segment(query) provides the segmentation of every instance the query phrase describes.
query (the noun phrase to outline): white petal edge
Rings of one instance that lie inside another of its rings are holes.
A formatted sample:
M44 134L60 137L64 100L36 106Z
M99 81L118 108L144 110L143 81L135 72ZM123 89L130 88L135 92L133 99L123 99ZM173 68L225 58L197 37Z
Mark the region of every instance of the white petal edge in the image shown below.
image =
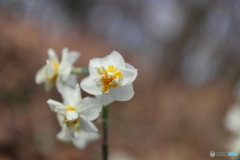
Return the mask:
M137 70L135 67L130 64L125 62L125 67L131 70Z
M81 81L80 85L83 90L88 93L94 95L99 95L103 94L101 90L96 86L96 83L91 76L89 76L85 78Z
M65 125L63 126L67 126L63 128L66 136L70 138L74 138L75 126L73 125Z
M133 82L136 78L138 74L138 71L135 67L128 63L125 63L125 67L128 69L129 69L135 73L135 77L133 77L133 81L132 79Z
M46 63L45 67L46 65L46 72L45 70L46 77L50 77L48 78L52 77L57 74L55 70L53 65L52 64L50 60L47 60Z
M67 114L68 110L68 108L64 106L60 107L55 107L55 112L63 116L65 116Z
M51 110L55 112L55 108L58 107L63 107L65 106L61 103L57 101L51 99L50 98L47 102Z
M114 65L116 67L125 67L125 62L122 56L119 52L115 51L112 51L110 54L103 58L102 59L101 66L104 66L106 68L110 65Z
M77 79L77 75L75 75L71 74L67 80L66 83L66 85L72 88L75 88L78 83Z
M225 128L232 132L233 133L237 135L240 135L240 108L239 104L234 104L229 110L226 115L224 122Z
M102 106L97 99L90 97L86 97L81 101L79 110L80 116L83 115L90 121L92 121L99 117L99 115L102 109Z
M56 114L57 119L60 125L62 126L63 124L64 116L60 115L61 114Z
M48 52L49 60L53 61L52 60L57 62L58 63L59 62L58 57L55 52L51 47L49 50L48 48Z
M88 120L87 120L85 116L81 115L79 119L80 125L82 130L86 132L91 132L89 133L94 132L98 131L98 130L95 125Z
M96 70L96 67L101 67L101 58L94 58L90 60L89 65L89 72L90 74L93 78L94 79L98 77L99 75Z
M68 61L68 48L66 47L62 49L62 56L61 63L69 62Z
M59 77L58 75L56 82L56 88L59 93L63 96L64 90L64 85L65 87L64 81L63 83Z
M69 63L74 64L80 56L80 53L76 51L70 51L67 57Z
M77 106L78 106L82 99L81 94L80 87L78 83L74 89L68 86L64 85L61 86L61 91L62 89L61 93L64 103L71 106L75 108Z
M65 88L64 90L65 86L72 88L73 89L74 89L78 83L77 80L77 76L75 75L70 75L66 82L63 82L58 76L56 83L56 87L59 93L63 96L64 92L65 94Z
M62 81L65 82L66 82L70 75L71 74L72 66L69 62L61 62L59 68L59 73L58 73L61 78Z
M99 102L104 106L106 106L115 101L107 94L103 94L101 95L97 95L96 97Z
M69 77L71 73L72 67L72 65L69 60L68 57L69 53L68 55L68 48L63 48L62 53L62 57L59 67L59 73L57 73L61 76L61 80L65 82L66 82L66 81Z
M133 85L131 84L129 85L123 86L119 86L115 88L111 88L111 89L108 94L110 95L113 100L120 101L126 101L130 100L133 96L134 94Z
M56 136L58 140L66 142L70 142L71 141L71 137L67 135L66 134L66 125L63 125L60 132L59 132Z
M72 141L73 145L78 148L81 149L87 148L86 147L88 143L87 140L86 140L81 137L78 138L74 138ZM76 133L75 136L76 137Z
M38 84L43 83L46 79L47 78L46 75L46 66L45 65L39 70L38 71L36 75L35 80L36 84Z
M100 135L96 132L97 133L92 132L94 133L89 133L82 131L78 131L80 132L75 132L75 139L74 137L73 142L74 146L75 146L80 149L84 149L87 145L89 143L97 140L100 139Z
M124 77L120 79L120 85L123 86L131 84L134 80L135 80L136 76L137 73L129 69L125 68L119 68L119 69L121 72L123 76Z

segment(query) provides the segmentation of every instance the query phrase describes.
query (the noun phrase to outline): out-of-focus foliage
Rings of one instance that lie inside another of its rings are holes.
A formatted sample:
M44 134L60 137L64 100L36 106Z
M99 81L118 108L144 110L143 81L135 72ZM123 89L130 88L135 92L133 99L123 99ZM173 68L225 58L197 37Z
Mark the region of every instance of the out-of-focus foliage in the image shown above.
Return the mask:
M240 57L238 53L240 49L239 44L240 40L239 31L240 22L239 17L240 12L239 9L240 4L237 0L223 1L214 1L206 0L202 1L194 0L184 0L180 1L172 0L143 0L137 1L117 0L113 2L109 0L89 0L91 1L75 0L70 1L64 0L50 0L34 1L26 0L2 0L0 7L2 15L10 14L16 17L20 17L27 23L32 20L43 29L52 32L65 29L75 29L81 31L87 29L105 38L113 46L149 57L153 62L156 56L160 64L167 62L170 67L178 72L187 83L194 86L200 86L223 74L231 74L228 72L235 72L228 76L235 76Z

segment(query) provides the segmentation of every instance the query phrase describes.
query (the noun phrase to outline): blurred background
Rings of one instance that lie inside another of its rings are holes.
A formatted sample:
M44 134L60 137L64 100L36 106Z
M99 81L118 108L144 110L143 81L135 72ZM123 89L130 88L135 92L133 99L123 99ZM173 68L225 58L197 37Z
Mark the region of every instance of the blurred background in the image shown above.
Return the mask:
M126 61L137 68L139 75L134 83L135 93L134 98L127 102L114 102L110 107L110 128L109 132L110 154L111 160L186 160L190 159L199 160L214 159L209 156L209 151L222 152L231 151L226 147L233 135L224 128L223 120L231 105L238 102L240 98L240 91L237 85L240 78L240 1L236 0L223 1L219 0L114 0L0 0L0 160L101 160L101 141L92 143L84 150L79 150L71 144L66 144L57 140L54 136L61 130L55 115L49 108L46 102L49 98L61 101L61 97L54 88L49 94L44 89L44 85L35 85L35 73L45 64L48 48L53 48L60 57L62 48L67 47L71 50L80 51L82 55L75 65L79 67L87 66L90 59L96 57L103 57L115 50L119 51L124 57ZM215 157L215 159L226 160L230 157ZM97 120L95 123L101 132L101 125ZM79 76L79 81L85 76ZM83 96L89 95L83 92Z

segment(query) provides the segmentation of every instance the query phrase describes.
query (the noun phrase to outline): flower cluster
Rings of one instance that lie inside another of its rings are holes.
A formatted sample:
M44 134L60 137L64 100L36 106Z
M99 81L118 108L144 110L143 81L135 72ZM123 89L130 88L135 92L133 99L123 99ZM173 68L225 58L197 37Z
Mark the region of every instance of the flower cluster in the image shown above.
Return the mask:
M63 87L64 91L62 94L63 102L63 103L58 102L51 99L47 101L52 111L56 112L58 116L58 120L61 126L62 126L62 130L57 136L58 139L65 141L72 141L74 145L80 148L81 148L85 147L87 142L90 141L94 140L99 138L99 135L95 132L98 131L98 130L92 122L94 120L98 117L102 107L98 101L94 98L88 97L86 97L82 99L80 89L78 84L75 89L65 86ZM88 132L91 134L86 134Z
M88 142L94 141L100 138L97 127L92 122L98 118L103 107L115 101L125 101L129 100L133 97L134 93L132 82L137 78L137 70L131 65L125 62L121 54L115 51L103 58L97 58L91 59L88 68L89 72L89 76L83 79L79 85L77 82L76 72L73 72L73 69L77 69L73 65L81 54L75 51L69 51L66 47L62 51L62 58L61 63L53 49L48 49L48 54L49 58L46 63L36 74L36 83L38 84L45 83L45 88L48 92L55 85L62 98L62 102L60 102L50 99L47 102L51 110L57 114L58 121L61 127L61 131L55 136L62 141L72 142L77 147L81 149L85 148ZM86 97L82 98L80 86L86 92L96 96L94 97Z
M49 59L46 61L46 65L43 66L37 73L35 80L37 84L45 83L45 89L48 91L56 84L58 91L61 92L61 89L63 85L73 86L77 84L76 76L71 74L72 69L74 64L80 55L80 53L75 51L68 52L68 48L64 48L62 51L62 59L60 63L58 57L53 49L49 49L48 52Z

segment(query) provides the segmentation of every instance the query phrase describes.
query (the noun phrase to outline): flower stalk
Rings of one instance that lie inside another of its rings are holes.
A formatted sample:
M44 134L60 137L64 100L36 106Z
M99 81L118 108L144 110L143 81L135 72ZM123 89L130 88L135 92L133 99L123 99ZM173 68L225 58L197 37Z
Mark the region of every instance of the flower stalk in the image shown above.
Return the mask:
M108 160L108 106L104 106L102 112L102 121L103 131L103 135L102 148L103 160Z
M89 75L89 71L87 67L83 68L85 67L75 67L77 68L73 68L71 72L72 74L83 75Z

